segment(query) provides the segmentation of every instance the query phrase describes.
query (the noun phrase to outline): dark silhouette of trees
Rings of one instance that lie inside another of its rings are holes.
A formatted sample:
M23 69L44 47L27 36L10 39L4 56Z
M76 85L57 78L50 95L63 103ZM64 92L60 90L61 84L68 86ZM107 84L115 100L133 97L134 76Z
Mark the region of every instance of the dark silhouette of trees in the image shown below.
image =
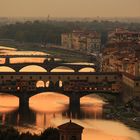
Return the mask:
M40 140L59 140L59 133L58 129L54 128L49 128L45 130L41 135Z
M105 44L107 40L107 32L111 30L118 27L125 28L130 29L128 30L140 31L140 23L124 23L116 21L117 22L107 21L98 21L94 20L94 21L87 22L87 21L63 21L33 21L35 22L28 21L24 23L21 23L17 22L16 24L12 24L3 26L0 27L0 38L3 39L13 39L16 41L25 42L46 43L61 44L61 34L66 32L70 32L73 30L81 30L79 29L86 30L94 30L100 33L101 34L102 44Z
M21 133L21 134L17 131L19 130L17 130L12 127L0 126L0 140L59 140L59 133L58 129L54 128L49 128L45 130L40 135L32 134L29 132L25 133Z

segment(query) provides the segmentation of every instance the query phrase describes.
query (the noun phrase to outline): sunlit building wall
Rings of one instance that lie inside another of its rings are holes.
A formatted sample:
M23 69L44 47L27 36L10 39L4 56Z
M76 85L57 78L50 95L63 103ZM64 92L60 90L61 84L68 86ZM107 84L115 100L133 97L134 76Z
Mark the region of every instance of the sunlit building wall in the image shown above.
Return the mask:
M100 34L94 31L83 31L81 30L75 31L75 30L71 32L73 33L65 33L61 35L61 40L62 46L75 50L77 50L87 53L98 53L100 52L101 42L101 38Z

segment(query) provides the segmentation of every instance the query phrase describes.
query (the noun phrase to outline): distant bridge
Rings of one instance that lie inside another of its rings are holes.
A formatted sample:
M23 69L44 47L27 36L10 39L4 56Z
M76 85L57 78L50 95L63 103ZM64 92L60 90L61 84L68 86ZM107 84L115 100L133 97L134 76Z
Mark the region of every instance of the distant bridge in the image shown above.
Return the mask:
M10 68L14 70L15 72L19 72L22 68L33 65L38 66L45 69L47 72L51 72L53 69L61 67L65 67L67 69L74 70L72 71L77 72L84 68L92 68L96 70L94 71L99 71L100 69L100 65L96 64L81 64L71 63L67 63L56 61L54 60L55 56L47 55L7 55L9 56L4 55L0 55L0 58L5 58L5 62L4 64L0 64L0 68L1 67L5 66ZM29 63L31 62L21 63L10 63L10 58L23 58L21 57L25 57L29 58L27 57L38 58L49 58L50 60L47 59L42 63L33 62Z
M48 72L50 72L55 69L58 68L63 67L67 69L74 70L72 71L77 72L84 68L92 68L96 70L94 71L99 71L99 67L93 64L94 65L88 64L78 64L70 63L72 64L68 63L58 62L53 61L55 62L38 63L32 63L34 62L30 63L15 63L11 64L13 63L7 64L0 64L0 67L5 66L11 68L15 71L18 72L23 68L27 67L28 66L38 66L44 69Z

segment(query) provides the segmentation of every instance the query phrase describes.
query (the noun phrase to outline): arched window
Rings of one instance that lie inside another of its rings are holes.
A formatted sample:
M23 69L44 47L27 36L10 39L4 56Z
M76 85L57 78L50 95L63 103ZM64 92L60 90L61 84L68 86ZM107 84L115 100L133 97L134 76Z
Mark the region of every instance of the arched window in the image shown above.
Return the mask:
M62 87L63 85L63 83L60 79L59 83L59 87Z
M45 87L45 85L44 81L38 81L36 84L36 85L37 88L41 87Z
M46 87L49 87L50 83L50 81L47 81L46 83Z

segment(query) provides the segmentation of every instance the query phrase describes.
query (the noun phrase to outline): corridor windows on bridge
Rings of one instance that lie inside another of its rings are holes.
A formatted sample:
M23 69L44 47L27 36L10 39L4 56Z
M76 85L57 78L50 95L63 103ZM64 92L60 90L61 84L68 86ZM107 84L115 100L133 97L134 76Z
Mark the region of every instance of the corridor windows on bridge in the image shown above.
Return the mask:
M9 77L12 79L13 79L13 76Z
M59 81L61 78L59 75L58 77Z
M108 77L106 75L104 79L106 81L108 81Z
M30 79L32 79L32 76L30 76Z
M20 79L23 79L23 76L21 76Z
M50 84L50 81L47 81L46 84L47 89L48 88Z
M96 80L98 80L98 77L96 77Z
M38 81L36 84L37 89L38 88L45 87L45 85L44 81Z
M115 81L117 78L115 75L114 77Z
M20 90L20 87L18 85L17 90Z
M64 136L62 134L61 139L62 140L64 140Z
M69 139L72 140L77 140L76 137L77 136L73 136Z
M39 79L41 80L42 78L40 75Z
M55 88L61 88L63 86L63 82L60 80L55 83Z
M139 86L139 83L137 81L136 86Z
M1 79L4 79L4 76L1 76Z
M59 87L62 87L63 85L63 83L60 79L59 83Z
M68 75L67 80L70 80L70 77Z
M89 79L89 77L86 77L87 82Z

